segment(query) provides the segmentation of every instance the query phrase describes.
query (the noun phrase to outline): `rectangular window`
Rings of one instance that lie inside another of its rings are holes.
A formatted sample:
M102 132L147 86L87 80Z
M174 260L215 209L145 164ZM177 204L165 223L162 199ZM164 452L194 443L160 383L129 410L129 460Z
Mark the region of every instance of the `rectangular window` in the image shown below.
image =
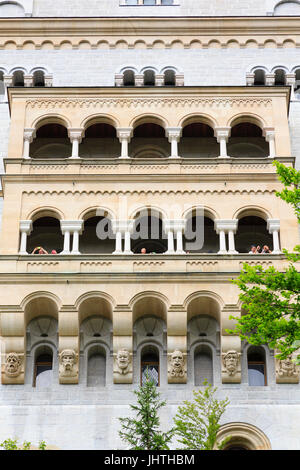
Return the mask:
M250 386L265 386L266 384L266 377L265 364L262 362L248 362L248 382Z

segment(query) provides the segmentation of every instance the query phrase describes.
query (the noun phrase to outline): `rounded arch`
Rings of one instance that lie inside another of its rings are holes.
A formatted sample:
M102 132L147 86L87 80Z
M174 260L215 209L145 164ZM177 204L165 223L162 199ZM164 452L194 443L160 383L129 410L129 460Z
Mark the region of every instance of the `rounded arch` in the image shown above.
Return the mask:
M38 71L40 71L46 74L52 73L45 67L43 66L37 66L33 68L32 68L29 73L32 74L33 74Z
M98 217L96 216L110 218L108 219L112 220L116 219L116 214L109 208L103 206L99 207L100 206L93 206L95 207L90 207L83 210L79 215L78 220L87 220L92 217Z
M109 114L94 114L87 117L81 122L80 127L84 129L85 130L92 125L102 123L110 125L115 128L116 128L120 127L120 123L118 119L114 116Z
M26 74L28 73L26 68L19 66L15 66L14 68L10 69L9 74L14 74L16 72L24 72L22 73Z
M234 213L233 218L234 219L240 219L244 217L253 216L260 217L264 219L266 222L269 218L273 218L271 214L265 208L258 206L245 206L241 208L240 208Z
M180 119L179 124L178 122L178 127L182 127L182 129L188 125L196 123L202 123L207 125L214 129L219 126L218 125L218 124L214 117L210 115L202 113L201 114L197 113L193 113L186 115Z
M45 125L50 124L56 124L61 125L66 128L72 128L72 124L68 118L62 115L51 113L53 114L49 114L42 116L38 117L36 120L32 122L31 127L35 129L37 132L37 130Z
M292 74L293 73L299 70L300 68L300 64L296 66L294 66L291 70Z
M150 70L154 72L156 74L158 73L158 69L156 67L150 66L146 66L142 68L139 73L142 74L147 71Z
M52 217L58 220L62 220L66 219L64 214L60 209L49 206L45 206L47 207L40 207L35 209L27 216L26 220L32 220L32 222L34 222L40 218L45 217Z
M3 67L0 67L0 73L3 73L5 76L7 73L7 69Z
M276 70L282 70L287 73L289 73L289 69L285 66L279 65L274 66L271 70L271 74L272 73L276 72Z
M238 113L230 118L227 124L227 126L231 127L232 128L236 125L243 123L250 123L260 127L262 131L266 126L267 128L267 124L262 117L256 114L252 113L246 113L248 114L242 113Z
M5 0L0 2L0 13L1 17L21 17L25 16L25 8L22 2Z
M134 72L134 73L138 73L138 69L134 66L125 66L121 68L119 72L116 73L121 73L119 74L123 73L128 70Z
M143 213L149 212L154 216L162 219L163 220L168 219L167 213L162 209L162 208L151 205L144 205L138 207L133 210L129 216L129 220L135 220L137 215L142 212Z
M187 209L182 213L182 218L187 220L187 219L194 214L192 213L198 210L203 211L203 213L204 217L208 217L210 219L214 221L216 219L220 219L220 217L218 213L213 209L211 207L203 206L196 206L194 205Z
M156 291L145 291L137 294L130 300L128 305L132 309L133 315L133 325L137 319L145 315L149 315L156 316L162 319L167 324L167 311L170 305L169 299L163 294Z
M24 312L25 318L25 325L27 326L30 321L35 318L39 316L47 316L52 317L58 320L58 313L62 303L60 298L54 294L48 291L37 291L28 295L21 301L20 306Z
M263 70L265 73L269 73L269 69L265 66L257 66L253 67L250 71L250 73L254 73L259 70Z
M223 440L230 437L230 440L224 448L230 450L230 446L240 446L248 450L271 450L271 444L268 438L263 431L262 431L257 427L251 424L242 422L230 422L232 423L227 423L221 426L217 436L219 441Z
M220 295L214 292L210 291L198 291L191 294L184 300L183 305L187 311L188 321L192 319L195 316L201 314L199 311L204 310L204 315L211 316L221 323L221 311L224 306L224 302Z
M161 149L159 146L151 144L152 145L146 145L140 146L137 150L132 152L132 158L136 158L141 159L145 158L146 160L151 154L151 158L168 158L170 153L165 150L166 149Z
M274 7L273 15L278 16L290 16L288 15L294 16L299 15L300 11L300 2L296 0L282 0L277 3Z
M179 71L178 70L176 67L172 66L166 66L164 67L160 70L159 74L162 74L169 70L171 70L176 73L184 73Z
M104 292L100 291L93 291L82 294L75 302L75 306L78 312L79 325L86 319L93 316L102 316L112 321L113 319L113 310L116 304L113 298L108 294Z
M129 127L131 127L134 129L140 125L145 124L151 124L149 123L157 124L165 129L170 126L169 125L168 121L163 116L156 114L150 114L146 113L148 114L142 114L134 117L129 124Z

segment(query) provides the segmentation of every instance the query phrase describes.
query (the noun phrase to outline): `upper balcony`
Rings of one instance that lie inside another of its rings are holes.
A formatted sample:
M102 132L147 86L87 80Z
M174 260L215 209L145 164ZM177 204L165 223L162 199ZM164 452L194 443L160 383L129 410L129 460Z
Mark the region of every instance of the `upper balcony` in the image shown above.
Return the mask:
M92 168L93 173L127 174L154 173L178 173L183 174L208 172L217 173L248 172L254 168L260 168L267 172L275 173L270 164L275 157L287 163L292 162L290 147L288 120L289 87L178 87L171 87L162 89L147 87L119 89L109 88L37 88L8 89L11 112L11 126L6 170L7 174L31 174L60 173L76 175L88 174Z

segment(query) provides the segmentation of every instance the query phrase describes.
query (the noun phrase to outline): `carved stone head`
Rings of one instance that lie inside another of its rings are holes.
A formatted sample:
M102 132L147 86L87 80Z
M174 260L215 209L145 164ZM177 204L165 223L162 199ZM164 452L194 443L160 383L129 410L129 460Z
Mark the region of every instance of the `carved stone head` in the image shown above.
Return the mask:
M178 350L176 350L172 353L171 358L171 365L174 371L177 372L181 372L183 368L184 364L184 357L182 352Z
M62 371L67 372L67 373L72 371L77 359L77 355L74 350L70 349L66 349L61 352L59 356L60 360L60 364Z
M225 368L229 375L233 375L236 371L238 367L239 359L240 354L237 351L231 350L226 353L223 353L223 363L225 367Z
M6 375L10 377L15 377L19 375L21 371L20 369L21 369L22 360L19 354L15 353L16 352L11 352L6 355L5 370Z
M125 349L122 349L118 351L117 356L116 358L118 367L121 371L125 371L129 366L130 360L130 355L129 351Z
M293 363L293 359L292 355L289 355L286 359L282 360L279 360L279 372L278 370L279 375L284 376L290 376L297 375L296 365L294 361Z

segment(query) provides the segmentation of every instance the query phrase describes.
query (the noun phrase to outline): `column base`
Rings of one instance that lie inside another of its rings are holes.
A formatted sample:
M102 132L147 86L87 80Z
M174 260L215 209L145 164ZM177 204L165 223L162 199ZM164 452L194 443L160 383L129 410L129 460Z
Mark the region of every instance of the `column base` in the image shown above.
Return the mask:
M283 253L279 250L276 250L272 251L272 254L281 254Z
M128 255L130 255L135 254L131 251L124 251L123 254Z
M178 250L174 253L177 254L186 254L186 252L182 250Z
M231 158L231 157L227 155L225 156L220 156L222 155L218 156L217 158L226 159Z
M227 250L222 250L218 251L217 255L218 254L228 254Z
M59 254L62 255L69 255L72 253L69 251L63 251Z
M70 156L69 159L80 159L80 157L78 156Z
M82 254L78 251L73 251L69 254L74 255L80 255Z
M122 159L129 159L132 157L126 156L120 156L117 158Z
M26 159L31 159L31 157L29 156L24 156L21 158Z
M21 252L21 251L17 254L22 255L28 255L28 252L24 251Z
M170 250L167 251L163 254L169 254L173 255L176 254L175 250L173 251L168 251Z
M238 254L238 251L234 250L231 250L230 252L230 250L226 253L231 254Z
M167 158L174 160L172 159L178 159L176 160L181 159L181 156L173 156L171 155Z
M123 254L123 252L121 251L116 251L116 250L111 254L116 255Z

